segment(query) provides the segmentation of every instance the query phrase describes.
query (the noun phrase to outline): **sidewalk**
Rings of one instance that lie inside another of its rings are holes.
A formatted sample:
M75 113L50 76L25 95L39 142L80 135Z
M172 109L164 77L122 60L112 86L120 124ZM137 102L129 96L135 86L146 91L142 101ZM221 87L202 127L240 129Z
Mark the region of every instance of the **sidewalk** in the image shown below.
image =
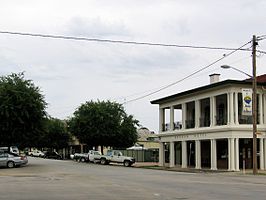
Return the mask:
M245 170L245 172L241 171L230 171L223 169L214 170L208 169L203 169L187 168L175 167L171 168L166 166L162 167L160 167L158 162L137 162L132 166L139 168L153 169L171 171L181 172L194 173L222 173L240 175L253 175L252 173L252 169ZM259 170L258 173L258 175L266 175L266 170L262 171L263 170Z
M157 162L137 162L132 166L137 167L152 167L156 166L159 167L159 163Z

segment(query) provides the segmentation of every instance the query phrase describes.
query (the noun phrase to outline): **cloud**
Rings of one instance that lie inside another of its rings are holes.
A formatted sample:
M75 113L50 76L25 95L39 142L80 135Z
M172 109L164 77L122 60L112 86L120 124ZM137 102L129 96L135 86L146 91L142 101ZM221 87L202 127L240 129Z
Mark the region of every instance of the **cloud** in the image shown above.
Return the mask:
M30 1L24 2L16 0L2 2L0 9L0 24L3 29L11 31L28 32L95 38L144 42L207 46L237 47L250 40L253 34L266 34L266 23L265 19L266 1L262 0L213 1L209 0L195 1L152 0L142 1L123 0L113 1L89 0L67 1L63 0ZM148 46L126 45L119 44L38 38L0 35L0 73L5 75L14 72L26 71L25 76L41 87L49 105L48 112L53 116L63 118L71 114L77 106L89 99L118 99L122 102L124 98L138 97L154 89L179 80L223 56L228 51L216 51ZM224 79L238 77L237 73L218 70L220 64L233 64L249 73L251 61L249 52L238 52L222 62L183 82L152 96L130 104L126 106L129 113L134 115L141 120L141 124L153 130L158 128L158 106L150 105L149 100L158 98L196 87L203 84L209 84L209 72L220 72ZM258 58L258 72L265 73L266 57L262 56ZM259 49L264 50L265 41L259 41Z
M65 26L66 31L65 29L66 34L68 34L76 36L81 36L96 37L96 38L100 37L101 38L105 37L106 38L116 36L128 36L129 32L124 24L120 21L119 22L108 20L103 20L101 17L91 18L74 17L67 22Z

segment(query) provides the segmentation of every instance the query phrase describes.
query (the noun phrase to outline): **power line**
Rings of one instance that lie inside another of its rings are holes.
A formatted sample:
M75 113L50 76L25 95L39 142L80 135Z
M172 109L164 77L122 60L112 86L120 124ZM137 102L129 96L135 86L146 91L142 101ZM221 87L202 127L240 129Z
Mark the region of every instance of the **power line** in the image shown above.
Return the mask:
M84 41L95 42L116 43L121 44L142 45L155 46L170 47L185 48L200 49L217 50L221 50L232 51L228 54L224 54L223 57L204 67L185 77L180 80L165 86L161 88L147 94L143 96L124 102L124 104L127 103L133 102L159 92L178 83L183 81L200 72L210 67L220 61L229 56L237 51L251 51L251 49L249 48L242 48L245 46L251 42L252 41L250 41L243 45L239 48L229 48L219 47L199 46L189 45L167 44L161 43L139 42L134 41L116 40L106 39L92 38L82 37L66 36L58 35L42 34L30 33L22 32L0 31L0 34L18 35L22 36L39 37L45 38L60 39L71 40ZM266 39L266 35L261 35L263 36L257 36L258 40L262 40ZM266 52L258 50L256 50L260 53L261 53L265 54Z
M266 35L260 35L262 36L257 36L257 40L262 40L266 39Z
M259 50L255 50L259 53L266 54L266 51Z
M131 41L120 40L102 39L96 38L78 37L70 36L56 35L44 34L34 33L18 32L4 31L0 31L0 34L16 35L25 36L36 37L47 38L60 39L71 40L84 41L95 42L114 43L124 44L139 45L157 46L168 47L186 48L199 49L218 50L223 50L232 51L237 50L246 51L250 51L252 50L248 48L244 49L240 48L240 49L220 47L199 46L189 45L168 44L160 43L141 42Z
M223 57L220 58L216 60L210 64L190 74L179 80L165 86L159 89L142 96L138 97L128 101L124 102L124 104L130 103L147 97L159 92L170 87L187 79L204 70L208 68L222 60L227 57L231 55L242 48L252 42L250 41L249 41L237 49L236 49L232 51L228 54L224 54Z

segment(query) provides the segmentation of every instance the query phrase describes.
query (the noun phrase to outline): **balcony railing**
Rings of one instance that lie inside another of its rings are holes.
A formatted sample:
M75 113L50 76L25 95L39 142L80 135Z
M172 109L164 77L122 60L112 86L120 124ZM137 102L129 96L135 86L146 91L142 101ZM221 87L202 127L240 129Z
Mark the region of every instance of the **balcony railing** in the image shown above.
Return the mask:
M200 127L209 127L210 125L210 119L202 118L200 118Z
M195 120L193 119L191 120L186 120L186 127L187 129L194 128L195 128Z
M245 116L239 115L239 124L252 124L253 123L253 119L252 116Z
M178 130L182 129L182 123L180 122L174 122L173 125L174 130ZM170 123L166 123L162 125L163 131L167 131L171 130Z
M178 130L182 129L182 123L180 122L174 122L174 130Z
M163 124L162 129L163 127L163 131L169 131L170 129L170 123L165 123L167 124Z
M221 125L226 125L227 123L227 119L225 118L217 118L216 121L216 125L220 126Z

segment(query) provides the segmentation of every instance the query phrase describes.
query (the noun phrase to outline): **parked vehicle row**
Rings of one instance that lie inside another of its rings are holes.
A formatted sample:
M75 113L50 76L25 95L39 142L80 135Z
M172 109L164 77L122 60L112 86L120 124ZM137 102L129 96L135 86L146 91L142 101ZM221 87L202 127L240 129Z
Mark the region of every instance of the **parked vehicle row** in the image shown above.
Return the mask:
M90 162L99 163L105 165L109 164L110 163L120 163L127 167L128 167L132 166L135 162L135 158L131 157L123 156L121 151L115 150L108 150L107 155L103 155L98 151L94 151L92 150L87 153L77 153L72 156L75 160L83 162Z
M62 159L62 156L55 151L51 152L52 151L41 151L36 149L32 151L30 151L29 150L28 155L34 157L50 158L53 159Z

